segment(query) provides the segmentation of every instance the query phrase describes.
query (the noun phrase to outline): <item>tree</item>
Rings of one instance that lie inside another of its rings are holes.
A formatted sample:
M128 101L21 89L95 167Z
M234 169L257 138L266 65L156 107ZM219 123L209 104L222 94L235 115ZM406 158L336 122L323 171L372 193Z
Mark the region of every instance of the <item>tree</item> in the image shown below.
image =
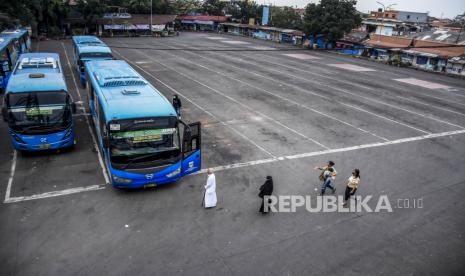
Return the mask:
M300 16L295 11L292 7L288 7L286 6L284 7L272 7L271 12L271 25L275 27L295 29L301 29L302 25L302 20Z
M171 10L173 14L177 14L181 15L186 14L200 10L202 5L199 0L172 0L170 4Z
M86 29L93 26L96 26L96 23L97 19L101 18L105 11L106 11L107 7L104 3L98 0L78 0L77 5L77 11L83 16L86 28Z
M218 0L205 0L203 3L202 8L204 12L205 13L209 15L219 16L224 15L224 10L227 4L226 2Z
M334 42L356 27L360 26L362 20L355 7L357 0L321 0L320 4L311 3L306 6L304 21L304 31L310 35L325 35L329 41Z
M13 20L18 20L20 25L27 26L31 26L35 35L38 29L51 33L53 35L59 35L62 21L66 16L68 12L68 5L62 0L17 0L15 1L0 1L0 12L4 13L9 16Z

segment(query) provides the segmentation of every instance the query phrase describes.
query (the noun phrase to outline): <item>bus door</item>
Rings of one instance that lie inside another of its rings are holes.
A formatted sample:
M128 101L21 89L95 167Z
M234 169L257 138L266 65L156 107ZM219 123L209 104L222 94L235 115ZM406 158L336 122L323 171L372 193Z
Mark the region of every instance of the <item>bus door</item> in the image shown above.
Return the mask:
M9 53L7 48L4 49L4 50L0 52L0 89L2 90L6 88L8 81L9 77L11 74L12 68L12 64Z
M181 172L182 176L188 175L198 171L201 169L201 122L195 122L197 123L187 124L182 123L185 125L183 133L182 154L182 159Z

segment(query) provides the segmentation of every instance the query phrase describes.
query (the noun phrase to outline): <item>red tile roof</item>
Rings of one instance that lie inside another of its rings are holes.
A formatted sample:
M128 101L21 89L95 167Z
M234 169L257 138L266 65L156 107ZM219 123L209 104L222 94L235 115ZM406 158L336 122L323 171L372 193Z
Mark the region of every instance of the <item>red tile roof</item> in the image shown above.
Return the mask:
M227 17L225 16L216 16L200 15L196 16L188 15L182 15L177 17L179 18L177 19L184 20L191 20L208 21L221 22L225 22L227 21Z

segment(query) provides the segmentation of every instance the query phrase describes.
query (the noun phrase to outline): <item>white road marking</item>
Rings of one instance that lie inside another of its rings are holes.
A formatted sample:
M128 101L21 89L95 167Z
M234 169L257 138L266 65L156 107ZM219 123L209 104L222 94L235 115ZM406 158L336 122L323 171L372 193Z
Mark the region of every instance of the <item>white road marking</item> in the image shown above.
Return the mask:
M465 130L457 130L453 131L431 134L394 140L387 142L373 143L347 147L334 149L319 151L305 153L265 159L251 161L220 166L209 168L215 172L253 166L281 161L299 159L329 154L353 151L370 148L375 148L412 142L443 137L464 134ZM12 203L61 196L90 191L106 189L107 185L91 185L93 186L80 187L58 191L54 191L36 195L17 197L6 197L4 203ZM208 169L204 169L193 174L193 175L197 175L206 173ZM15 160L12 164L12 169L15 162Z
M106 188L106 185L92 185L90 186L82 187L78 187L64 190L48 192L40 194L37 194L29 196L11 197L7 199L5 199L4 203L14 203L32 200L48 198L68 195L78 193L90 191L101 190Z
M311 80L293 75L283 71L270 68L267 68L267 70L278 72L285 75L288 75L294 78L310 83L315 83L319 85L327 87L333 90L337 91L367 100L391 107L395 109L401 110L415 115L433 120L441 123L446 124L463 129L465 127L460 125L455 124L427 115L416 112L387 103L371 98L361 95L356 94L348 91L348 90L336 87L331 86L327 84L317 81ZM296 68L292 67L292 69L306 72L306 73L318 75L324 78L328 78L332 80L340 82L336 79L330 78L326 76ZM361 87L370 91L373 90L368 87L354 83L350 82L350 84L356 86ZM290 67L285 65L275 63L267 61L266 62L277 65L277 66ZM249 63L253 64L253 63L245 61L241 59L243 63Z
M348 126L373 136L377 138L386 141L390 141L386 138L378 135L367 130L363 129L330 115L305 105L269 91L239 79L235 78L223 73L211 69L207 67L197 63L195 63L187 59L177 56L178 59L181 59L196 66L203 68L216 74L218 74L236 81L244 84L251 87L284 100L298 106L316 113L323 116L331 119ZM309 138L312 141L328 149L328 147L324 146L316 140ZM243 68L240 68L240 70L245 72L254 73ZM204 57L197 54L193 54L200 57ZM230 65L232 68L236 66ZM158 60L156 62L161 64ZM146 56L150 58L147 54ZM173 56L172 54L168 53L169 54Z
M418 101L413 99L397 96L398 97L404 100L405 100L419 104L427 106L429 106L436 109L441 110L452 113L463 116L465 116L465 114L463 113L452 110L445 108L439 107L429 104Z
M178 74L183 76L188 79L197 83L202 86L203 86L212 91L228 99L237 104L242 106L250 111L255 113L284 128L316 144L321 147L326 149L330 149L327 146L299 132L272 118L265 114L260 112L249 106L244 104L229 96L216 89L209 86L199 81L194 79L183 73L161 62L154 59L148 55L140 51L139 52L148 58L161 65L177 73ZM186 61L206 69L212 71L204 66L186 60ZM214 72L219 73L215 71Z
M250 44L249 42L242 41L228 40L225 40L221 41L221 42L229 44L237 45L241 45Z
M229 66L245 72L259 76L262 78L284 85L291 87L304 93L313 95L321 98L328 101L328 97L306 89L301 88L301 87L283 82L263 75L252 71L229 64L219 60L210 58L198 54L190 53L205 59L220 62ZM432 132L425 131L402 122L397 121L369 111L365 110L361 108L346 104L344 102L331 99L331 101L341 104L359 111L364 112L388 121L404 126L418 131L424 133L430 134ZM290 77L297 78L297 77L291 74L284 73L283 71L275 70L271 71L277 71L283 74L289 75ZM233 59L238 60L249 63L240 58L235 58Z
M302 60L310 60L319 59L321 58L317 57L307 54L283 54L283 55L291 57Z
M417 128L412 126L405 123L388 118L377 114L352 105L341 102L338 102L341 104L363 112L367 113L373 116L379 117L385 120L387 120L400 125L410 128L423 133L427 134L431 134L433 133Z
M5 195L5 199L4 202L7 202L10 198L11 193L11 189L15 173L17 158L17 152L15 149L13 152L13 156L10 171L10 175L8 181L7 187Z
M107 173L103 159L101 155L100 150L95 137L91 128L89 120L87 116L85 117L88 127L89 131L91 135L95 150L97 151L98 158L101 169L105 180L108 185L110 183L108 174ZM61 42L62 47L64 51L68 66L69 66L70 71L74 84L76 90L80 101L83 102L77 82L75 78L73 68L71 65L68 55L66 51L66 47L65 47L63 42Z
M465 130L455 130L457 131L452 131L419 136L406 138L384 142L365 144L360 145L341 148L319 151L305 153L285 156L275 158L258 160L246 162L231 164L227 165L207 168L193 174L201 174L206 173L208 169L216 172L221 171L238 168L253 166L280 161L288 160L299 159L323 155L337 153L360 150L370 148L374 148L399 144L430 139L463 134L465 133Z
M135 63L140 64L147 64L150 62L146 61L135 61Z
M440 84L414 78L401 78L399 79L393 79L396 81L405 83L418 86L429 89L448 89L451 87L444 85Z
M183 94L159 79L149 72L148 72L138 65L134 63L118 52L119 51L114 50L112 51L114 52L120 56L129 63L133 64L133 65L141 70L158 82L165 86L166 87L170 90L182 97L195 106L228 128L238 135L252 144L261 150L274 158L275 156L270 152L265 149L237 130L233 128L232 127L221 120L213 114L202 107Z
M276 48L265 46L247 46L247 47L257 50L277 50Z
M359 66L351 64L327 64L330 66L334 67L351 71L358 72L365 72L376 71L375 69L364 67Z
M217 40L223 40L227 39L227 38L215 36L209 36L205 37L206 39Z

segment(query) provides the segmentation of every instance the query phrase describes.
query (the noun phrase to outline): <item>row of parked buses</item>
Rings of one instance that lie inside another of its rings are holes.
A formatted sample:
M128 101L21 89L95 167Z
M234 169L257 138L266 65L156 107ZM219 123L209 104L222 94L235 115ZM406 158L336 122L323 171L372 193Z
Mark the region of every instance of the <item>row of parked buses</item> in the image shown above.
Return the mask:
M6 87L10 76L14 66L20 54L30 52L31 50L31 43L30 36L28 30L24 29L20 29L16 30L11 30L3 31L0 35L0 91L3 91Z
M151 187L176 181L201 169L201 127L199 122L187 124L179 118L169 100L164 96L125 61L112 59L111 51L99 38L87 36L73 37L74 57L74 65L81 77L81 82L86 89L90 113L101 153L113 186L121 188L130 188ZM76 112L76 106L67 88L59 55L52 53L25 53L20 56L14 68L6 89L2 111L3 118L8 123L9 131L15 149L19 151L37 151L72 147L75 143L75 134L72 114Z

